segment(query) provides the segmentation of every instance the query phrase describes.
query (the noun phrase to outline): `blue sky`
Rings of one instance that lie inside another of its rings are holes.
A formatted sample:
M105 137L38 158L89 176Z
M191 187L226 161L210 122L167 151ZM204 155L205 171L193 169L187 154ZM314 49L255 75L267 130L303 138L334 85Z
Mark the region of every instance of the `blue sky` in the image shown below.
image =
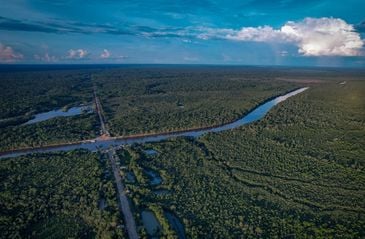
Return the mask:
M365 67L365 52L364 48L365 30L365 1L361 0L338 1L334 0L300 0L263 1L247 0L238 1L208 0L148 0L144 1L92 0L85 1L77 0L0 0L0 63L78 63L149 63L178 64L225 64L260 65L332 66Z

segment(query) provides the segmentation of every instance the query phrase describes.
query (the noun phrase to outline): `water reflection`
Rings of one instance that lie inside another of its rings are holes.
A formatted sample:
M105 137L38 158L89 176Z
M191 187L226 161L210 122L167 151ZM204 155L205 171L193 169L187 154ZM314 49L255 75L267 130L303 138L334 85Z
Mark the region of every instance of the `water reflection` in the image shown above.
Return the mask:
M161 231L161 229L162 229L160 224L156 218L153 212L149 210L146 210L142 211L141 215L143 223L144 226L147 232L150 236L154 236L158 235Z
M162 183L162 179L160 175L156 172L150 169L146 169L144 170L146 174L147 174L150 179L150 182L149 182L151 186L156 186Z
M79 115L83 113L84 112L91 113L92 111L92 107L88 106L82 106L78 107L73 107L69 109L66 112L64 109L54 110L47 112L36 114L33 119L30 120L23 124L23 125L27 125L36 123L51 119L57 117L65 117Z

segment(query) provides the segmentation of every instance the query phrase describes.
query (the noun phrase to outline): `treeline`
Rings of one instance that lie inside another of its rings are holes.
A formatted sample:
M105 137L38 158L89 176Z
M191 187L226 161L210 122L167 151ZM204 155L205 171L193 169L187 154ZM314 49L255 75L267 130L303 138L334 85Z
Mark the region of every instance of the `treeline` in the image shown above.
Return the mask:
M118 226L121 224L114 186L111 180L104 175L103 168L108 168L100 162L97 154L81 150L79 151L39 154L9 159L0 160L0 173L1 177L0 188L0 222L1 238L123 238L123 233ZM105 201L107 206L100 210L100 199Z

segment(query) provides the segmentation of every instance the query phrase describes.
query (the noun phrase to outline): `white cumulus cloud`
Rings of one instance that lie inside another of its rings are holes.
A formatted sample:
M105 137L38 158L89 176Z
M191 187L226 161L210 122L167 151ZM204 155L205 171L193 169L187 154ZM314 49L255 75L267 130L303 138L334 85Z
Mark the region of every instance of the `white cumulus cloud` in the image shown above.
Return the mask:
M290 21L285 24L279 29L275 29L269 26L257 27L244 27L240 30L226 29L208 29L197 37L203 39L215 38L239 41L270 42L292 43L296 45L300 54L307 56L355 56L360 55L364 42L361 38L359 33L355 31L354 26L345 22L344 20L337 18L327 18L306 18L303 20L298 22Z
M23 55L14 51L12 48L13 47L2 45L4 44L0 43L0 62L12 62L23 59Z
M68 58L73 59L80 59L84 58L89 54L88 51L87 51L83 49L79 49L75 50L71 49L68 52Z
M110 58L111 54L110 51L109 51L106 49L104 49L100 56L100 57L104 59L109 58Z
M355 56L360 54L360 51L364 43L361 38L359 33L355 32L354 27L341 19L329 18L321 18L317 19L313 18L307 18L300 22L289 22L281 28L281 32L289 37L292 41L296 42L299 48L299 53L309 56Z

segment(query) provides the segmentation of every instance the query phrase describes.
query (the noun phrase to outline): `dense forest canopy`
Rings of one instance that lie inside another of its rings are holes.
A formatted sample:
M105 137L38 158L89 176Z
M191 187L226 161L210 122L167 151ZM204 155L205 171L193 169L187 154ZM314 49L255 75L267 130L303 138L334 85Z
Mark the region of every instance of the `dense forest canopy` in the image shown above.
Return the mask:
M304 92L290 98L276 106L260 121L224 132L207 134L197 138L176 138L161 142L125 146L118 150L117 172L122 176L141 238L285 238L365 238L365 216L365 160L365 72L339 69L230 67L127 66L122 67L29 71L0 71L0 151L93 139L100 136L100 122L96 111L69 117L59 117L29 125L21 125L37 113L84 104L92 104L94 100L93 89L101 100L102 110L109 131L116 136L163 132L223 124L240 117L265 100L300 87L310 87ZM66 238L116 238L125 237L122 216L118 209L116 189L105 149L96 153L83 150L37 154L0 160L0 221L1 237ZM155 217L159 226L152 234L146 228L142 215L146 210ZM171 217L175 217L175 224L171 224Z
M346 85L339 82L329 82L313 87L307 91L280 104L262 121L230 131L217 134L210 134L198 139L179 139L143 146L134 146L130 150L138 167L132 162L129 166L137 176L141 174L141 168L152 168L160 173L165 179L161 187L171 192L164 195L155 195L153 188L143 186L143 175L139 176L140 186L133 188L137 206L155 205L172 210L183 219L188 237L249 238L261 237L266 238L309 238L363 238L365 234L365 204L364 143L365 127L364 103L365 81L347 81ZM144 153L143 148L152 148L158 151L158 155L151 157Z
M1 238L94 238L120 238L124 233L117 227L121 222L120 215L118 210L114 187L110 177L105 175L104 170L107 166L105 161L100 161L98 155L85 151L68 152L47 154L39 154L9 159L1 159L0 164L0 173L1 177L0 188L0 220ZM107 207L102 209L99 206L101 200L105 201Z

